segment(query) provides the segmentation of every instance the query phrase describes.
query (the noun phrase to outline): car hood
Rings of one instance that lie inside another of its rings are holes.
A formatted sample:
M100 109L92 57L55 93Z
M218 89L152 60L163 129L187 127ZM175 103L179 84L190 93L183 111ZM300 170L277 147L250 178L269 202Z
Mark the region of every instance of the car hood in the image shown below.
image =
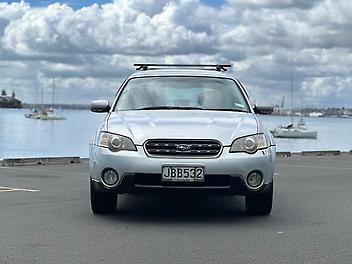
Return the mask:
M221 111L189 110L140 110L138 111L122 111L111 113L107 120L106 127L108 132L119 134L131 138L136 145L142 145L147 139L214 139L218 140L224 145L231 145L234 139L243 136L257 133L258 129L258 124L255 115L251 113L231 112Z

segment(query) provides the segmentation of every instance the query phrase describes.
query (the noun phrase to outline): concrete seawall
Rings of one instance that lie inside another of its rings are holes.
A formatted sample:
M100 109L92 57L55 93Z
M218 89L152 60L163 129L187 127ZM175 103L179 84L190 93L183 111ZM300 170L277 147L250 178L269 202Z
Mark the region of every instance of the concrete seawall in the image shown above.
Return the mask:
M80 163L83 161L88 161L88 158L83 158L76 156L71 157L46 157L24 158L11 158L0 160L0 166L7 167L15 166L36 165L64 164ZM352 150L345 152L338 150L327 150L325 151L313 151L291 152L277 152L277 156L280 157L303 156L335 156L348 155L352 155Z
M327 150L325 151L311 151L293 152L277 152L277 156L282 157L301 156L335 156L348 155L352 155L352 150L348 151L332 150Z
M11 159L11 158L0 161L0 166L4 166L9 167L13 166L30 165L39 165L60 164L66 164L79 163L81 162L81 158L77 156L73 157L47 157L27 158L17 158Z

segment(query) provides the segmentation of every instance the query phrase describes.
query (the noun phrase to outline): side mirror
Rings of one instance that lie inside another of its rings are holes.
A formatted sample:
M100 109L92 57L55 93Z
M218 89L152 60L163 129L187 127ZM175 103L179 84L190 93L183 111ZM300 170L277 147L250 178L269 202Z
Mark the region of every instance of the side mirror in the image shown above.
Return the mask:
M111 108L108 101L106 100L93 100L91 103L91 111L93 112L100 113L109 112L110 108Z
M254 106L253 109L256 114L269 114L273 113L273 109L274 111L273 107L267 106Z

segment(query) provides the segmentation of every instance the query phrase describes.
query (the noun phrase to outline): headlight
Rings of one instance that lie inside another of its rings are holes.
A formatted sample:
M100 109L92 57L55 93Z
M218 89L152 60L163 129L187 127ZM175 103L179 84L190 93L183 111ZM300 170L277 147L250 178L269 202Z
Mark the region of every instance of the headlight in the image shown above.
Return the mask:
M107 148L111 151L113 152L117 152L122 150L131 151L137 151L137 150L132 140L127 137L126 137L119 135L113 134L106 132L101 132L99 138L98 142L98 146Z
M255 153L257 150L264 149L268 147L268 141L265 136L264 134L255 134L257 135L253 135L240 138L236 139L233 143L231 147L230 152L243 152L251 154Z

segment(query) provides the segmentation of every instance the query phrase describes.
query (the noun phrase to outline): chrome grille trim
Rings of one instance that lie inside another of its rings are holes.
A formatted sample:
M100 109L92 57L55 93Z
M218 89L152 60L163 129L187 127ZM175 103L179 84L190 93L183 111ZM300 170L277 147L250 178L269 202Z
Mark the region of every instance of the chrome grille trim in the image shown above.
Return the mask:
M146 154L150 156L157 157L177 157L181 158L185 157L198 158L211 158L218 157L221 153L223 148L220 142L216 140L201 140L197 139L193 140L189 139L153 139L145 142L144 147Z

